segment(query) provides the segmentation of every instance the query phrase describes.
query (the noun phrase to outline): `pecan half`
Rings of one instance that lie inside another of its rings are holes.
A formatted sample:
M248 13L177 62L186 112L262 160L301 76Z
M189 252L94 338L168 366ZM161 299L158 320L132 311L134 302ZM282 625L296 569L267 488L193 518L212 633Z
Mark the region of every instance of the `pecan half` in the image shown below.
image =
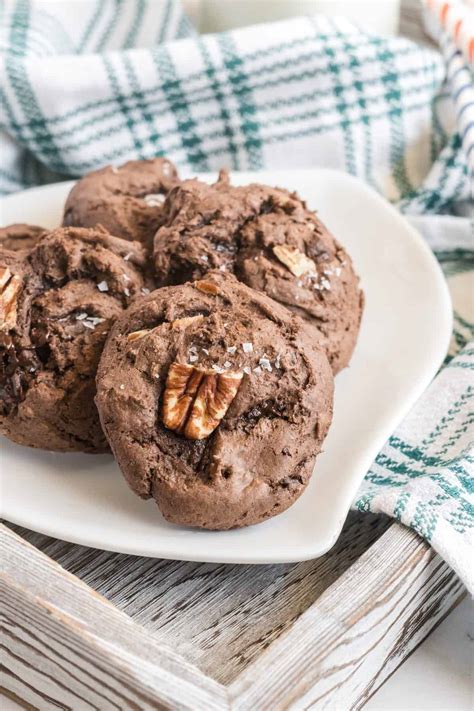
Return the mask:
M144 330L140 330L133 332L129 333L127 336L127 341L129 342L133 342L139 340L151 332L152 329L142 329Z
M299 277L308 273L316 273L316 264L302 252L297 249L283 245L277 245L272 248L275 255L295 276Z
M11 330L15 327L17 319L17 309L18 297L22 283L20 277L12 273L8 267L0 267L0 330L5 331Z
M169 369L163 398L162 415L164 426L183 435L188 439L199 440L206 438L214 431L225 415L239 388L243 375L240 371L236 372L216 373L202 370L190 365L174 362Z
M204 293L215 295L219 294L219 289L217 285L211 282L204 280L199 280L194 283L195 288Z
M200 321L204 318L203 314L198 314L198 315L180 318L173 321L171 325L173 329L176 328L186 328L193 323Z

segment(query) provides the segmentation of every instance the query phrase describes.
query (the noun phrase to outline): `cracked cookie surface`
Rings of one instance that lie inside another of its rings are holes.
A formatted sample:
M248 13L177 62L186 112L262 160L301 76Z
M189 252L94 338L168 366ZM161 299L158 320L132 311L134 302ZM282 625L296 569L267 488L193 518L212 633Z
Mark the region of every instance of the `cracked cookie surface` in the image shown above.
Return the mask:
M174 523L211 529L226 529L254 524L282 512L292 504L305 489L332 418L333 376L326 356L315 338L315 330L280 304L237 281L232 275L213 271L197 282L159 289L135 304L113 325L98 368L96 401L104 430L122 472L135 493L144 498L154 497L165 518Z
M363 295L349 255L330 233L314 212L310 211L298 196L285 190L256 184L237 187L230 185L226 174L222 173L219 180L212 186L197 180L185 180L171 191L164 207L164 222L154 239L154 259L159 286L182 283L189 280L201 278L210 268L234 273L238 279L287 306L320 330L332 369L336 373L348 364L357 339L363 307Z
M169 160L162 158L148 160L130 161L119 167L110 166L87 174L77 182L70 192L65 205L63 225L68 226L94 227L100 224L112 234L127 240L137 240L150 248L155 233L161 223L163 203L167 194L178 179L176 168Z
M15 223L0 229L0 248L6 249L12 251L28 250L33 248L41 235L45 233L46 229L39 226L20 223Z
M61 228L38 237L31 251L0 250L0 432L19 444L57 451L79 451L94 452L107 451L108 445L101 429L98 414L94 403L96 370L104 343L112 323L146 286L144 281L145 253L141 245L116 238L99 229Z

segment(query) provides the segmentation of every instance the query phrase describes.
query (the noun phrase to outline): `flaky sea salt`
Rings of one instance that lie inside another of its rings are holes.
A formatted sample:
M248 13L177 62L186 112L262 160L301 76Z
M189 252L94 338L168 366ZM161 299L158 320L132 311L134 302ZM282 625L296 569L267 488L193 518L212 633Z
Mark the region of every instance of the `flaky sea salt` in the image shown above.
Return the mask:
M127 297L130 296L130 290L128 288L124 288L124 292Z
M242 343L242 348L245 353L248 353L253 352L253 344L250 342L246 342Z
M193 363L197 361L198 361L198 356L193 354L192 353L189 357L189 362Z
M244 368L243 366L243 372L247 374L247 375L251 375L251 368L249 366L245 366Z
M262 370L260 366L258 366L254 368L253 371L255 373L258 375L260 375L262 372Z
M237 347L236 346L232 346L227 348L227 352L233 355L234 354L236 353L237 349Z
M213 363L212 368L215 372L220 373L224 372L224 369L220 366L216 364L214 364Z
M164 203L165 199L165 196L161 194L149 194L143 197L143 199L147 205L147 206L154 207L160 206Z
M143 287L142 289L141 287L141 292L143 295L147 295L150 294L150 289Z
M87 328L92 330L95 329L95 325L91 323L86 320L85 320L83 321L82 322L83 326Z
M209 355L209 350L203 347L201 350L203 350L201 351L207 355Z
M124 384L120 384L119 388L121 389L119 390L123 390L125 389L125 385Z
M132 255L132 253L131 252L127 253L124 257L124 260L126 261L130 261L129 260Z
M82 320L88 318L88 314L86 312L82 312L76 315L76 320Z
M230 361L226 360L224 363L224 368L228 369L229 368L233 365L232 364Z
M97 284L97 288L102 292L107 292L109 289L107 282L104 280Z
M272 367L268 358L262 357L259 361L259 365L264 369L268 371L268 372L272 372Z
M280 355L278 354L275 360L275 364L274 362L275 368L280 369Z
M208 262L208 255L201 255L201 260L205 262Z

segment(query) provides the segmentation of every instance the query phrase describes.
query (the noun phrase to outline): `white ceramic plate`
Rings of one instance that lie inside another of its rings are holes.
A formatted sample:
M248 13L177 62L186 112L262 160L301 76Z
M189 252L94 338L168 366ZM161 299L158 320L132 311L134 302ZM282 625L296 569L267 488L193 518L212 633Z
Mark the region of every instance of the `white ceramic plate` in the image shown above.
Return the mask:
M446 354L451 330L451 307L447 288L439 266L422 239L390 205L364 184L345 174L329 170L285 171L233 174L235 184L256 181L295 189L308 201L352 255L366 295L366 306L359 341L350 367L337 377L334 420L307 491L288 511L269 521L247 528L225 532L207 532L175 526L164 521L153 501L143 502L130 492L111 456L50 453L21 447L2 439L1 486L3 516L10 521L52 536L98 548L153 557L228 563L271 563L297 561L320 556L335 543L354 497L366 471L390 434L431 380ZM73 183L63 183L22 192L3 199L0 218L3 223L28 222L53 227L59 223L65 198Z

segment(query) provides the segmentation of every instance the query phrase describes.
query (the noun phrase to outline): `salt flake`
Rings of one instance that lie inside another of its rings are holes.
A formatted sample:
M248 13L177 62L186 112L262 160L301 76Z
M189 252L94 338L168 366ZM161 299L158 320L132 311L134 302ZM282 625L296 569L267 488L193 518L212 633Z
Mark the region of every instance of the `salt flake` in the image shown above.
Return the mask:
M165 196L161 194L149 194L143 197L143 199L147 205L147 206L154 207L160 206L164 203L165 199Z

